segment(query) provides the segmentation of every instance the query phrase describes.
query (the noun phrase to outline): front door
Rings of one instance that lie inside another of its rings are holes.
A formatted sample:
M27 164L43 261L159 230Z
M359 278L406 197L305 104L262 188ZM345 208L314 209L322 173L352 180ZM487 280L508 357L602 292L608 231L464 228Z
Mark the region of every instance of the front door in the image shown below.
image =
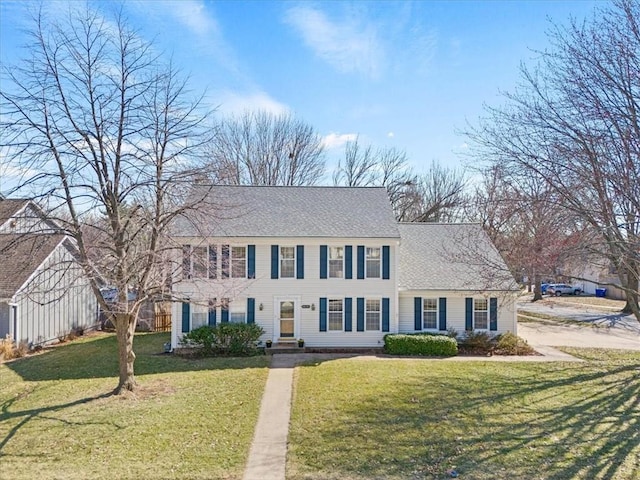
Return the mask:
M279 323L280 327L280 338L295 338L295 309L296 305L294 300L278 300Z

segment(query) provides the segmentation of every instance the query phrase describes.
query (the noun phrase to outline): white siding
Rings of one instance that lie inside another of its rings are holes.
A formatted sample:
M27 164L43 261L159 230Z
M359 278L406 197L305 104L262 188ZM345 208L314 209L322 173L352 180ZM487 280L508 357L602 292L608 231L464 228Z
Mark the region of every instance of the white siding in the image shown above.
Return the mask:
M513 332L517 334L515 295L510 293L488 293L484 295L480 295L476 292L432 291L409 291L400 293L399 300L399 333L414 333L414 297L431 298L447 298L447 328L452 328L462 334L465 330L465 297L481 298L497 297L498 301L497 333Z
M39 344L53 341L60 335L67 334L76 327L91 328L97 325L97 301L81 268L63 245L59 245L29 280L28 284L15 295L13 303L17 306L18 326L17 339L34 344ZM16 332L11 332L11 337L15 336Z
M316 308L299 308L299 326L295 337L304 339L307 346L371 346L382 346L385 332L357 332L357 298L389 298L390 332L397 331L397 287L396 283L397 239L390 239L262 238L241 239L211 239L205 243L201 239L181 240L188 245L207 244L256 245L256 279L199 280L181 281L174 285L174 293L187 297L194 301L205 301L211 298L228 298L246 302L246 298L255 298L255 321L267 331L263 338L276 340L274 328L278 312L273 300L285 296L298 297L301 305L312 305ZM319 332L320 297L331 298L353 298L352 332ZM271 245L288 246L304 245L304 279L271 279ZM357 245L381 247L387 244L390 248L390 279L357 279ZM320 278L320 245L353 247L352 265L353 279ZM177 344L181 329L181 303L175 303L173 309L173 346ZM220 310L216 319L220 322ZM261 303L264 310L258 309ZM218 265L221 258L218 253Z
M11 218L0 225L0 234L13 234L36 233L53 233L56 231L51 225L44 221L32 206L29 203L28 205Z

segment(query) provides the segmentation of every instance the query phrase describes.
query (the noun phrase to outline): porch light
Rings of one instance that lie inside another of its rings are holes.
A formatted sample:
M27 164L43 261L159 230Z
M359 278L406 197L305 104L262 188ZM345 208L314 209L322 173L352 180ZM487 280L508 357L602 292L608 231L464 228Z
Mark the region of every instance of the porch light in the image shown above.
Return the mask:
M263 311L264 308L263 303L260 303L259 306L259 310L262 311Z

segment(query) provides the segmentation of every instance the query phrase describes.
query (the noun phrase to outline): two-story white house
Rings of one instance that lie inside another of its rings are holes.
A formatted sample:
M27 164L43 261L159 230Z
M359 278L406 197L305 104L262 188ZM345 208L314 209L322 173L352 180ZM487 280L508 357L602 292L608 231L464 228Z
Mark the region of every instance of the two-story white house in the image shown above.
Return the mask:
M477 225L397 224L385 188L339 187L199 186L208 190L202 210L179 219L174 228L174 240L181 245L181 266L174 279L173 294L177 300L173 309L172 347L178 346L182 335L197 327L222 322L255 322L265 329L264 339L276 342L301 338L311 347L381 347L385 333L458 330L516 331L514 285L504 263L482 230Z

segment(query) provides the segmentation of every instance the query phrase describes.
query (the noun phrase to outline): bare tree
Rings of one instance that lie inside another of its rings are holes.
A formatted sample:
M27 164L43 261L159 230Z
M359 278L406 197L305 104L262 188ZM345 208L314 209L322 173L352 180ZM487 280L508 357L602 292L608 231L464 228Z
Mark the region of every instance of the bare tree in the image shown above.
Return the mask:
M638 114L640 106L640 3L630 0L619 0L598 8L591 19L582 23L572 22L567 26L554 26L550 34L551 48L540 53L540 62L534 69L522 67L522 85L515 92L505 95L506 105L487 109L487 116L469 134L477 143L479 156L501 163L510 170L542 179L551 188L559 203L602 239L592 243L606 246L604 253L618 272L627 300L625 312L632 313L640 320L638 297L640 270L640 129Z
M246 112L241 116L222 119L217 125L216 134L212 139L208 149L210 160L208 168L214 183L229 185L280 185L295 186L316 184L323 177L325 165L322 139L311 126L289 114L277 115L262 111Z
M397 219L403 222L431 222L448 221L455 217L455 211L463 205L466 185L463 175L456 171L445 168L433 162L427 172L422 175L415 174L408 164L406 153L394 148L383 148L375 149L370 145L363 147L358 139L346 143L344 160L341 160L333 174L333 185L358 186L385 186Z
M171 64L163 63L154 49L129 28L121 13L107 20L88 7L71 10L63 20L49 20L40 12L35 15L28 56L22 63L4 69L0 139L5 157L24 176L15 190L48 201L50 213L75 241L79 260L103 309L113 318L117 334L120 378L115 393L135 389L133 337L141 304L162 288L167 233L173 219L198 203L185 203L186 191L194 172L195 154L206 140L199 99L190 100L185 84ZM114 305L105 301L99 289L105 284L116 287L118 294ZM135 292L135 300L130 299L129 292Z

